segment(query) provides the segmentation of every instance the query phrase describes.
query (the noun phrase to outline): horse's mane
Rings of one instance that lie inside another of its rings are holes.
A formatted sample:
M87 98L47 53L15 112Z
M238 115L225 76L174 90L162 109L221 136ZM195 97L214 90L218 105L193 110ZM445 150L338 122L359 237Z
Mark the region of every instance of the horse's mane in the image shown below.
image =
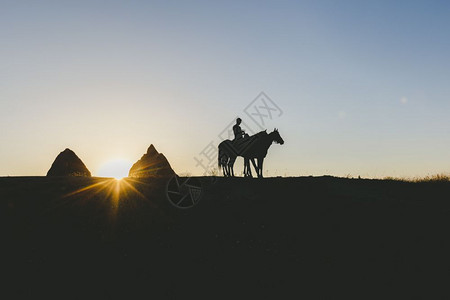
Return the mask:
M248 141L254 141L266 136L268 136L268 132L267 134L266 130L262 130L264 131L261 131L255 134L250 136Z
M253 135L255 136L268 135L267 131L266 130L262 130L264 131L261 131Z

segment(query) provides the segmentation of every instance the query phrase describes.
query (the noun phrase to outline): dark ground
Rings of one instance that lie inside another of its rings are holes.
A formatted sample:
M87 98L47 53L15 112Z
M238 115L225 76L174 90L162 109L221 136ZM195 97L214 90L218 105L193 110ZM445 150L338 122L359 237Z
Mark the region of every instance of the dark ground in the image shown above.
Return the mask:
M1 255L2 287L0 293L2 299L24 298L135 299L218 299L266 298L277 299L333 299L340 298L437 299L450 295L450 182L410 183L394 181L347 179L323 177L248 179L203 178L204 196L196 207L182 211L171 207L165 197L165 181L138 182L126 181L140 193L130 188L122 190L119 197L115 196L115 180L75 194L76 190L105 180L100 178L0 177Z

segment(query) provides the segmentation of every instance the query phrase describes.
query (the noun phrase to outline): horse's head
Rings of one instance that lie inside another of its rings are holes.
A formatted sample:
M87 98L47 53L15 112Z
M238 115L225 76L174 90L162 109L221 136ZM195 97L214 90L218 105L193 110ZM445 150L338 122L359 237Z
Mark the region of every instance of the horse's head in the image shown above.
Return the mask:
M274 142L279 143L277 144L283 145L284 143L284 141L280 135L278 131L279 130L275 128L273 132L271 134Z

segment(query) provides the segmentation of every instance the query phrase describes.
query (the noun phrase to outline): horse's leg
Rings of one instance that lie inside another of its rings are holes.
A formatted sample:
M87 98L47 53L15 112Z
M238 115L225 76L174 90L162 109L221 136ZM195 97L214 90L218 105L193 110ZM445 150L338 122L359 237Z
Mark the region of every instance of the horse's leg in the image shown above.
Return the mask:
M263 176L263 158L259 158L259 157L257 158L258 164L258 178L262 178Z
M228 162L230 176L232 177L236 176L234 174L234 168L233 168L235 160L237 159L235 158L230 158L229 163Z
M253 177L252 172L251 166L250 163L250 159L247 159L247 169L248 175L249 177Z
M223 166L224 174L225 177L229 177L230 175L228 164L229 158L228 156L223 162Z
M230 160L229 156L227 160L224 164L226 173L227 173L227 177L230 177L230 166L228 165L230 161Z
M259 174L258 168L257 166L254 158L251 158L251 162L252 162L254 168L257 175ZM251 173L251 169L249 165L250 171L250 175Z
M264 158L261 158L260 170L261 178L263 178L263 164Z
M222 148L221 150L219 145L218 163L219 165L219 172L221 167L222 168L222 172L224 177L226 177L227 176L226 165L227 158L225 154L224 155Z
M227 165L228 164L224 163L223 162L222 167L224 177L227 177L228 175L227 169Z
M259 169L260 171L259 164L259 160L256 158L257 159L253 158L252 161L252 163L255 169L256 175L257 173L257 177L260 177L260 173Z
M226 165L224 157L222 157L224 156L220 157L220 165L222 168L223 176L225 177L227 176Z
M247 177L252 177L250 163L248 158L245 159L246 169L246 173Z
M248 177L248 159L246 158L244 158L244 177Z
M250 159L247 158L246 160L247 168L247 173L248 177L252 178L253 176L252 177L252 172L250 163Z

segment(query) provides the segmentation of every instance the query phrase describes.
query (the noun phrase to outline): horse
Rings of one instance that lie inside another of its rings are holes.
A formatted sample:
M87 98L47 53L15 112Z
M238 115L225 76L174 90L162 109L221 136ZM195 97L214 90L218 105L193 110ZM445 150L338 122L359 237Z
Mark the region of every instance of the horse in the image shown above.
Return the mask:
M267 154L268 149L273 142L283 145L284 141L281 137L277 129L270 133L267 133L267 130L262 131L250 137L237 146L231 140L226 140L220 143L218 147L219 148L218 155L218 162L219 170L222 166L224 177L234 177L234 173L233 166L238 155L244 158L244 177L252 177L250 163L251 160L259 178L263 178L263 161ZM255 159L257 159L257 164L255 163Z
M222 166L224 177L234 177L234 171L233 167L236 159L240 154L242 149L245 149L248 145L254 141L257 135L256 135L245 138L236 141L226 140L219 144L218 158L218 162L219 170ZM249 159L244 158L244 177L252 177Z

